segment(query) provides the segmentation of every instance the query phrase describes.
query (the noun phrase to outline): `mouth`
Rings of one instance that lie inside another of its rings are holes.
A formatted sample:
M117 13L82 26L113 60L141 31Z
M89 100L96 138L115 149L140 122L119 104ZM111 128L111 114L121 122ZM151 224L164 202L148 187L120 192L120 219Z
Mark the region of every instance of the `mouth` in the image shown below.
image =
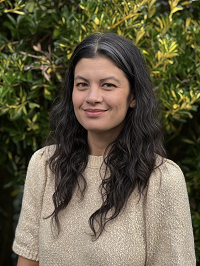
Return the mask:
M86 115L86 116L91 117L96 117L101 115L105 113L107 110L99 109L84 109L84 111Z

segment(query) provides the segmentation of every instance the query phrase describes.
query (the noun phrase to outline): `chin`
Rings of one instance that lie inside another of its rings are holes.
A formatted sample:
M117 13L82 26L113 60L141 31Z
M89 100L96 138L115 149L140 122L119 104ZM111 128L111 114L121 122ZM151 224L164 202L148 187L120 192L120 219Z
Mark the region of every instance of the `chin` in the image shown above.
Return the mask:
M98 124L94 125L95 124L91 125L86 124L88 125L84 124L82 124L82 125L87 131L94 132L105 132L109 130L109 128L107 128L104 126L102 126Z
M102 133L107 132L107 130L99 128L85 128L88 132L95 133Z

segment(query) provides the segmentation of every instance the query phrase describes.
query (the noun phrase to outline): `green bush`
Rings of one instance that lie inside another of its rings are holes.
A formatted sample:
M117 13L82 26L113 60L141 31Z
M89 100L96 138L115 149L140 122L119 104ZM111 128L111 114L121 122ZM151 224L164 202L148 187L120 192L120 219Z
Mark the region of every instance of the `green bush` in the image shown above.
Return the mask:
M76 1L62 0L48 1L42 0L16 1L0 0L0 7L0 105L0 142L1 188L0 229L5 228L1 233L1 242L0 265L11 264L11 246L14 230L18 217L27 164L32 153L43 145L48 134L48 116L52 101L57 95L73 50L78 43L93 32L103 32L112 31L130 39L136 44L145 58L151 73L151 77L155 87L155 92L160 102L161 111L160 115L165 129L166 147L170 158L178 162L184 173L186 178L191 208L195 239L197 260L200 264L200 153L200 114L199 110L200 96L200 6L199 1L170 0L172 1L140 0L125 1L121 0Z

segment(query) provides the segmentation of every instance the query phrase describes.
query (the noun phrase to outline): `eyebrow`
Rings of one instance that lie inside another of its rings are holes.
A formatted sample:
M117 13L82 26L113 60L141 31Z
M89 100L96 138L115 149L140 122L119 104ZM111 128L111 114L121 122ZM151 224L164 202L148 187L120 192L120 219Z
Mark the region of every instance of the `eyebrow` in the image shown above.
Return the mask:
M119 83L120 83L120 79L119 81L116 77L112 76L107 77L99 80L101 81L99 82L103 82L107 80L114 80ZM76 76L74 79L74 80L81 79L87 82L89 81L85 78L81 76Z

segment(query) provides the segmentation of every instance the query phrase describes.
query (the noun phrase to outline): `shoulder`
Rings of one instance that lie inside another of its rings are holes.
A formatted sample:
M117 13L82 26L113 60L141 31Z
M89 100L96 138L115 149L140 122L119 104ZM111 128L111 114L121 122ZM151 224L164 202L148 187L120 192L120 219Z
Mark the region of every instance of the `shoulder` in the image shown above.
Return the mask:
M48 161L49 159L53 154L56 148L56 146L54 145L49 145L51 146L46 146L38 150L32 155L31 160L32 161Z
M188 223L191 223L190 219L191 220L189 208L189 203L187 189L185 179L183 174L180 168L177 164L172 161L167 159L163 159L163 163L158 165L158 166L151 175L147 189L146 198L149 211L157 215L158 218L161 214L162 217L168 217L166 220L172 219L172 217L181 217L185 220L187 219ZM165 213L165 216L162 215Z
M47 146L45 147L40 149L35 152L32 156L29 162L29 163L26 176L25 188L30 188L35 191L39 191L44 188L45 185L48 178L52 176L52 172L50 171L49 164L49 159L53 154L55 147L53 146Z
M47 171L45 170L50 168L48 166L50 157L52 156L55 150L55 146L53 145L49 146L47 146L40 149L35 152L32 156L30 160L28 165L27 174L33 173L36 174L41 175L41 172Z
M186 184L184 176L182 171L178 165L174 162L168 159L157 157L156 167L151 176L149 182L149 187L150 191L152 189L158 193L169 194L179 195L182 194L186 195L187 193Z
M156 167L152 174L153 177L159 179L165 180L177 182L181 180L185 180L181 168L174 162L168 159L164 158L158 157L156 161Z
M181 172L182 172L180 168L176 163L169 159L161 157L160 155L157 155L156 160L156 165L155 163L156 168L174 170Z

